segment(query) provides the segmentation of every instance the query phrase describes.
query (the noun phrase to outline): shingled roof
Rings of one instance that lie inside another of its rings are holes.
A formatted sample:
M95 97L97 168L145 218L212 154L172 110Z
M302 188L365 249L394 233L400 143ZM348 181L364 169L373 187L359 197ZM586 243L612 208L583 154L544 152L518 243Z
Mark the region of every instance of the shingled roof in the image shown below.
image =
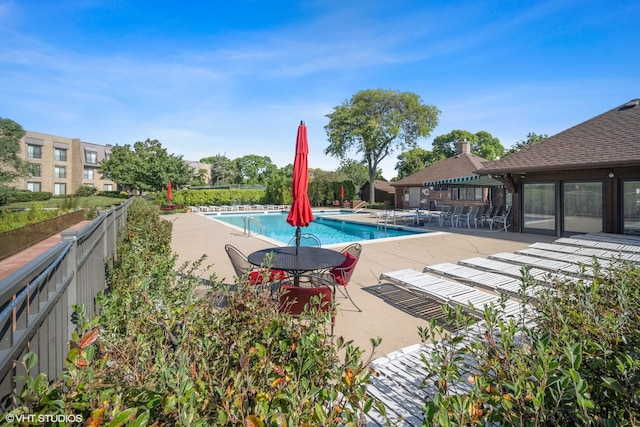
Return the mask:
M394 187L403 186L421 186L425 183L457 178L463 178L477 175L473 172L482 167L483 162L488 160L471 153L465 152L437 162L423 169L400 180L391 183Z
M385 191L392 194L395 194L395 188L386 181L382 180L374 180L374 185L377 190L380 190ZM366 182L363 186L367 185L370 183Z
M487 174L514 173L533 171L580 169L620 166L640 165L640 99L635 99L629 102L604 113L512 154L502 159L487 163L483 167L476 170L477 173Z

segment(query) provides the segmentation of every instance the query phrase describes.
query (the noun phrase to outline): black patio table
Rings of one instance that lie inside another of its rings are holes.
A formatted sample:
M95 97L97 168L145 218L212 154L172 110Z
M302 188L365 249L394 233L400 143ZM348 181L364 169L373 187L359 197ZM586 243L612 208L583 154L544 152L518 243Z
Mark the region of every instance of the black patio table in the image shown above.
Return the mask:
M345 255L337 251L329 249L317 247L307 247L303 246L297 248L297 255L295 246L286 246L259 250L248 255L248 259L250 263L257 266L261 266L267 254L272 253L273 257L270 263L269 268L284 270L294 276L294 280L297 285L299 275L309 272L328 269L341 265L346 259Z

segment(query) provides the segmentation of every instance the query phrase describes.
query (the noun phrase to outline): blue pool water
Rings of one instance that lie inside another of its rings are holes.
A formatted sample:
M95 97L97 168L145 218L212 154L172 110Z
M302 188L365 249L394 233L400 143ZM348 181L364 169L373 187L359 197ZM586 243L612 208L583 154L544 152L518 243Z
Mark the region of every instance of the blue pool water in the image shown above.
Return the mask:
M409 230L389 225L386 229L375 225L360 223L334 218L328 215L314 213L315 220L307 227L301 227L302 232L316 235L323 245L335 244L394 237L422 234L429 231L417 230ZM266 228L266 236L286 244L294 237L295 228L286 222L288 212L257 214L204 215L236 226L243 229L246 217L250 216L256 219L260 224ZM258 232L256 224L251 224L251 233L256 234L263 234Z

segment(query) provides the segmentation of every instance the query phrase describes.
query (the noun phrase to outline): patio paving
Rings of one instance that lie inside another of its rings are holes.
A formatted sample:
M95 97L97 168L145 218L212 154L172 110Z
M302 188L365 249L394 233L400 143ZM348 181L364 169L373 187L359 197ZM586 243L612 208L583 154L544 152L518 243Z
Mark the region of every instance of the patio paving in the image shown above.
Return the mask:
M447 262L454 262L471 257L486 257L497 252L513 252L523 249L536 242L553 242L557 237L506 232L484 229L448 228L432 223L421 227L435 232L402 238L363 242L363 251L349 286L350 293L363 312L356 311L348 301L338 295L339 311L336 321L335 334L340 335L366 351L370 350L370 339L381 337L383 341L376 351L375 358L419 342L418 327L423 326L428 322L425 318L414 316L364 289L377 284L381 273L408 268L422 271L426 265ZM201 274L206 279L213 272L226 283L234 283L234 272L224 249L225 243L230 243L247 254L259 249L273 247L274 243L263 239L253 233L250 237L244 236L242 230L224 225L196 213L167 215L163 217L173 223L172 248L178 255L178 264L195 261L206 255L208 259L202 264L212 266ZM361 214L356 216L359 221L375 222L375 218ZM347 245L326 245L338 249ZM346 219L353 216L345 215Z

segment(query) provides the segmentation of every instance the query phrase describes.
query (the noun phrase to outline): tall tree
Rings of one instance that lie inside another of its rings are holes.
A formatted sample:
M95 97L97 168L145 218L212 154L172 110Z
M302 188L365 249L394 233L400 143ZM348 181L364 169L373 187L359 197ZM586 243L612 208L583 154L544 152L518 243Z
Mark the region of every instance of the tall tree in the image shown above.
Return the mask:
M548 135L544 134L537 135L536 133L530 132L527 136L526 140L517 141L512 147L505 151L504 155L506 156L513 153L521 150L522 149L532 145L545 139L548 138Z
M432 151L426 150L420 147L415 147L398 155L397 157L398 161L395 166L395 169L398 173L397 179L401 179L406 177L421 170L440 159L440 157L434 154Z
M272 174L267 178L265 196L267 202L274 204L291 204L292 200L292 194L291 189L292 183L293 165L289 163L286 167L280 168L277 172Z
M341 173L345 175L345 179L352 181L357 188L360 188L364 183L368 181L369 176L367 167L362 161L358 161L351 159L344 159L340 162L340 166L336 170L336 172Z
M457 154L456 142L468 141L471 145L471 152L487 160L495 160L504 154L504 147L500 144L499 139L494 137L489 133L485 131L480 131L474 134L464 130L454 130L451 132L434 138L433 144L433 153L441 159L451 157Z
M99 171L105 179L109 179L122 186L129 187L139 192L148 191L159 191L166 188L167 182L171 181L173 186L177 189L189 184L193 178L195 171L179 156L172 154L168 154L159 141L148 139L144 142L138 141L134 145L114 146L108 159L101 162Z
M428 137L437 124L440 111L434 106L423 104L419 96L409 92L398 92L390 90L377 89L360 91L328 114L329 122L325 127L330 144L325 150L325 154L329 154L342 159L346 158L349 152L354 151L361 154L369 172L370 195L369 200L374 200L375 190L374 182L380 162L396 149L402 150L416 146L418 137Z
M236 183L249 184L265 184L272 173L277 173L278 168L271 160L269 156L248 155L232 160L232 163L240 180Z
M222 185L231 183L234 175L232 160L225 155L217 154L212 156L201 159L200 162L211 164L211 177L213 185Z
M20 140L26 133L19 124L9 119L0 118L0 186L4 187L19 177L26 176L27 172L26 164L20 156Z

